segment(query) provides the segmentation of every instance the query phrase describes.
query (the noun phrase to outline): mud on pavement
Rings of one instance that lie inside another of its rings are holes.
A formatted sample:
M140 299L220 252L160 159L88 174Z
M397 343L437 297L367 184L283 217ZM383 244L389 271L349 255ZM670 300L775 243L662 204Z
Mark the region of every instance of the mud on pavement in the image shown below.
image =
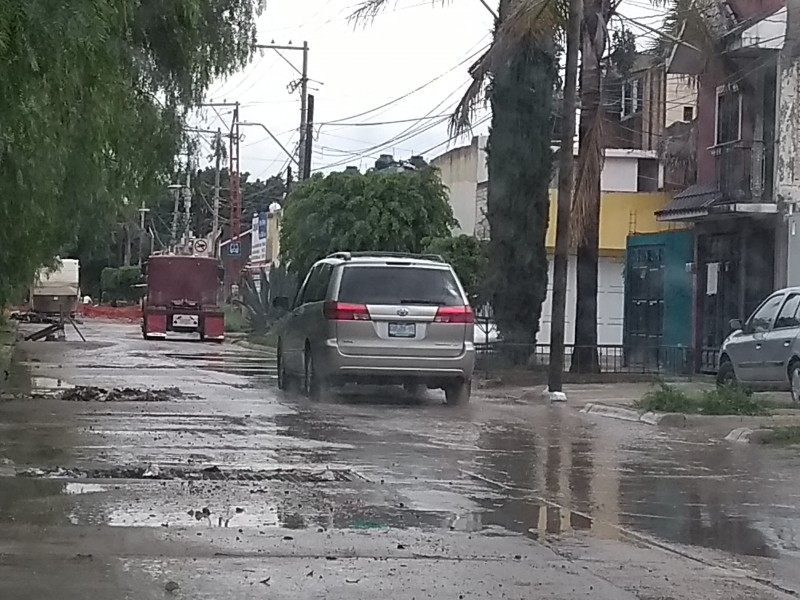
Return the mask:
M68 384L35 402L20 398L0 403L0 598L74 600L90 597L150 599L351 598L562 598L711 600L788 598L798 596L797 471L800 459L787 451L767 454L694 436L670 437L659 429L618 422L600 425L568 406L548 406L479 395L470 407L446 407L435 393L413 403L396 394L364 392L355 397L345 393L318 404L275 390L273 354L223 345L213 353L203 344L142 341L135 327L88 323L84 329L96 344L61 352L47 346L29 346L15 376L46 379ZM181 390L148 402L140 394L165 389ZM78 393L72 402L58 395Z

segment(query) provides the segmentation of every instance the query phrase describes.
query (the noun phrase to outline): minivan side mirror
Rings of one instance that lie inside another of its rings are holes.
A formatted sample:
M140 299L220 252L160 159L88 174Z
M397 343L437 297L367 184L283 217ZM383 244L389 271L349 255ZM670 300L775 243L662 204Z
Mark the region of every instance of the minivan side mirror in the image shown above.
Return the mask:
M289 298L287 297L280 296L273 299L273 307L281 310L288 311L289 309Z
M729 324L731 331L738 331L743 329L743 325L741 320L739 319L730 319Z

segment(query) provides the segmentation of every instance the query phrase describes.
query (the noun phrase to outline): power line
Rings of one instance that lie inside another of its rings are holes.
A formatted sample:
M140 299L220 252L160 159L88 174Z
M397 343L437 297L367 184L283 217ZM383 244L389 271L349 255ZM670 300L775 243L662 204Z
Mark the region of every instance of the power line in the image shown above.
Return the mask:
M325 125L338 124L347 121L354 120L382 109L397 103L424 89L448 75L457 69L468 63L488 48L490 44L486 44L479 50L471 54L454 66L449 69L408 92L385 103L373 108L354 115L320 123L318 125ZM478 42L478 45L489 36L487 35Z

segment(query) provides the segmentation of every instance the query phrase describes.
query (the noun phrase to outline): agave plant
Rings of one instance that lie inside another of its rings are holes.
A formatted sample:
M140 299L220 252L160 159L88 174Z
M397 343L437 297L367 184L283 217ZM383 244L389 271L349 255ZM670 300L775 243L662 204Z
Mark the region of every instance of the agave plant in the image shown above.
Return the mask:
M297 278L282 266L274 265L267 276L266 270L262 269L255 275L249 272L244 275L240 288L241 299L236 302L247 310L247 313L251 328L254 332L263 333L267 331L286 314L289 299L293 298L297 288ZM285 299L283 303L275 301L278 299Z

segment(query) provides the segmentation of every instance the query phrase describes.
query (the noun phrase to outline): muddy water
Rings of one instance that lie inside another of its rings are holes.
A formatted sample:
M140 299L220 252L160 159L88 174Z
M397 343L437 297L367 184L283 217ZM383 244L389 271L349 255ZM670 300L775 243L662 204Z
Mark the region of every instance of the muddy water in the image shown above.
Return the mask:
M592 539L721 551L735 560L764 559L778 571L798 559L800 488L800 454L794 449L765 449L709 440L699 434L588 418L569 406L547 406L478 396L468 408L445 407L436 391L421 400L408 398L401 390L350 389L316 405L274 389L274 355L234 347L171 343L147 345L127 333L103 346L59 352L51 345L22 349L10 378L16 391L55 391L66 385L179 387L187 396L163 403L69 403L39 396L0 404L0 495L0 526L101 526L163 530L267 532L271 530L373 532L415 531L486 536L520 534L527 540L549 541L587 536ZM353 475L339 480L224 477L212 481L193 474L217 467L222 473L343 470ZM150 467L178 474L165 479L143 475ZM121 476L85 477L90 469L121 472ZM27 478L15 474L29 469Z

